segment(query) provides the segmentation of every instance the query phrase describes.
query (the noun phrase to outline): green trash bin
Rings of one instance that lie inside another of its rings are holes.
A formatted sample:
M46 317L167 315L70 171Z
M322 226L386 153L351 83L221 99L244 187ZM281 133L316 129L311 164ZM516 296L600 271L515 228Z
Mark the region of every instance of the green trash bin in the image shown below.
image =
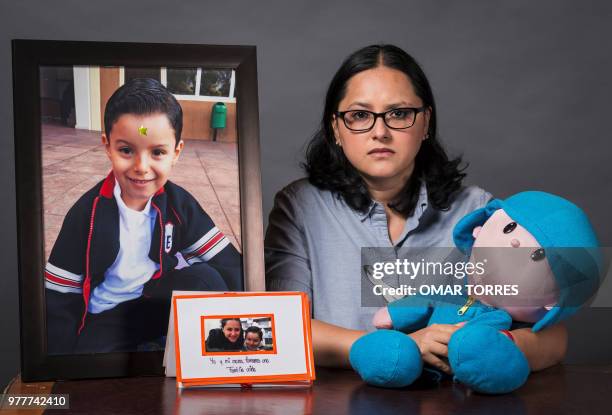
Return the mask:
M226 105L222 102L218 102L213 105L212 109L211 120L211 127L213 130L213 141L216 141L216 138L218 130L226 127L227 117L227 109Z

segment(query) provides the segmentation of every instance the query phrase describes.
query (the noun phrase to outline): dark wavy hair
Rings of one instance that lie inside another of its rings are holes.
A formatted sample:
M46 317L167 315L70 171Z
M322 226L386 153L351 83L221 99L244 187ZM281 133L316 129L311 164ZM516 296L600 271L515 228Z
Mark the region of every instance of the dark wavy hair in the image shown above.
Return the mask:
M175 134L175 143L177 146L181 138L183 123L183 114L181 106L176 99L159 81L149 78L137 78L128 81L114 92L109 99L106 105L104 113L104 123L105 133L109 141L113 126L121 116L125 114L146 115L150 114L161 113L166 115Z
M349 56L343 63L334 76L327 91L323 116L320 127L308 145L306 152L306 161L303 166L307 173L310 183L320 189L332 191L353 209L365 213L371 204L371 198L364 180L346 157L341 147L336 145L332 126L333 116L346 93L346 85L353 76L363 71L383 66L398 70L406 74L411 81L416 94L431 111L428 130L428 139L424 140L415 160L415 167L410 179L389 206L403 215L411 216L418 200L421 180L426 183L429 202L435 209L444 210L449 208L453 196L461 187L461 183L465 175L460 167L461 158L449 159L438 138L436 125L437 117L433 93L424 72L415 60L403 50L393 45L373 45L358 50Z
M236 321L239 323L241 332L242 332L242 321L238 318L224 318L226 319L221 319L220 324L222 329L224 328L228 321Z

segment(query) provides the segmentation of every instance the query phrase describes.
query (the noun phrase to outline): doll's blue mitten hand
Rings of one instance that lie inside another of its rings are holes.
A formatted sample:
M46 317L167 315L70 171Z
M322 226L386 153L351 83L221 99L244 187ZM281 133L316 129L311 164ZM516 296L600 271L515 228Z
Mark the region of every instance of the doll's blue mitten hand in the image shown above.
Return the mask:
M427 326L428 321L433 313L434 308L432 304L432 300L428 298L420 296L408 296L390 303L387 305L387 312L392 324L393 329L408 333L412 332Z
M528 377L530 370L526 357L510 338L495 328L481 324L469 324L452 334L448 347L448 358L456 380L457 380L478 392L490 394L498 394L511 392L524 384Z
M419 348L412 338L400 332L391 330L379 330L363 336L353 343L349 357L351 365L366 383L376 386L392 388L398 388L410 385L420 376L422 369L422 361Z

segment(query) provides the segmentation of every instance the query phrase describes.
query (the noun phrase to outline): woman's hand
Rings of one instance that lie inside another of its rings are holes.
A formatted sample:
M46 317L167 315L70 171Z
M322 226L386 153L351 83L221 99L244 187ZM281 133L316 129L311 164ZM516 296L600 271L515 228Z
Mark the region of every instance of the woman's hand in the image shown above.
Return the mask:
M464 322L455 325L447 324L433 324L424 328L409 334L409 335L418 345L423 361L448 374L453 374L447 360L448 354L448 344L453 333L464 325Z

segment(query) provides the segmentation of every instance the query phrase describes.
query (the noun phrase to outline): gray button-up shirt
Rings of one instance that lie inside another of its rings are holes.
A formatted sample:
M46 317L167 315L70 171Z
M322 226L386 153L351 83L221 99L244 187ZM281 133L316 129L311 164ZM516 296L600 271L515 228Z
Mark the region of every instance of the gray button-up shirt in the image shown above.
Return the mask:
M477 187L465 187L453 201L449 210L441 211L429 206L425 184L421 186L419 197L414 214L407 219L403 232L395 243L390 240L384 206L374 201L366 213L356 212L331 192L320 190L303 179L290 184L276 195L274 208L270 214L265 244L266 278L267 289L277 291L305 291L312 301L313 318L350 329L373 330L371 319L377 307L362 307L361 262L361 247L372 247L406 248L415 247L453 247L452 231L455 225L464 215L485 205L491 198L490 194Z

